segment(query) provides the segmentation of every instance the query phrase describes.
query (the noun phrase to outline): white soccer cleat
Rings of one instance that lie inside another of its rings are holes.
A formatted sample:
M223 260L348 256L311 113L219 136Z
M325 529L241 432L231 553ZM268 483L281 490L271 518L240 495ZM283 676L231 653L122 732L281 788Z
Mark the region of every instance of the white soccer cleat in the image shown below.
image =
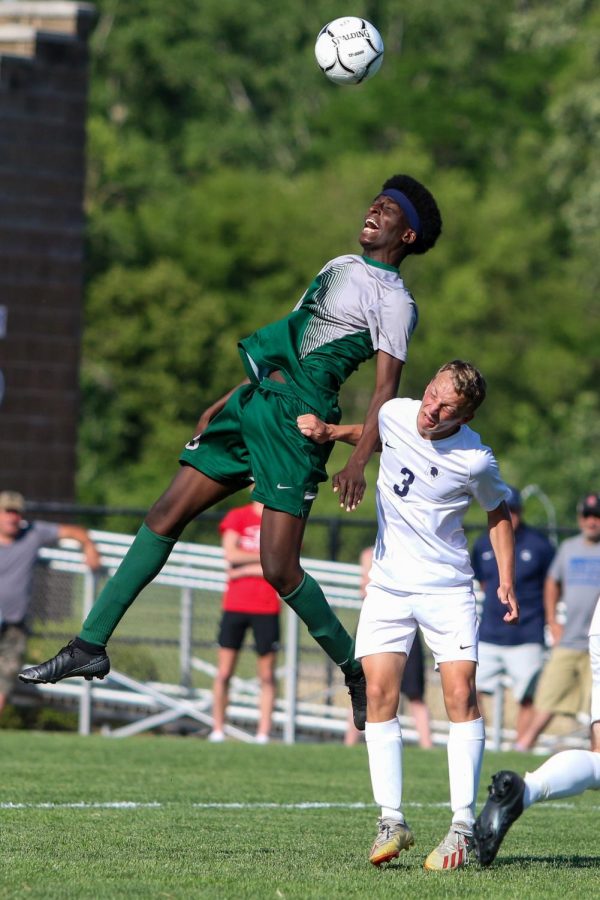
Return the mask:
M442 841L429 855L424 864L424 869L431 871L449 871L464 867L470 862L469 857L474 845L472 832L467 830L469 826L456 823L452 825L447 835Z
M405 823L389 818L378 818L378 833L369 855L369 860L373 865L377 866L399 856L400 850L407 850L414 845L414 838L412 832Z

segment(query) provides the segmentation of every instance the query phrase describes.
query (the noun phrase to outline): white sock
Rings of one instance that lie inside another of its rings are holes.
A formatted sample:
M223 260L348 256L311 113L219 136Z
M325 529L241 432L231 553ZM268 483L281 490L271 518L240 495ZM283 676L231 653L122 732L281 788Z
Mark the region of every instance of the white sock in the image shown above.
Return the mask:
M526 808L539 801L562 798L579 794L588 789L600 789L600 753L583 750L568 750L556 754L547 760L533 772L525 775L524 807Z
M398 820L404 822L404 817L401 811L402 791L402 737L399 719L395 717L391 720L380 723L365 723L365 739L367 747L372 788L375 802L381 806L381 816Z
M475 720L461 723L450 723L447 748L452 816L452 823L464 823L472 828L475 818L474 813L485 741L484 721L481 717Z

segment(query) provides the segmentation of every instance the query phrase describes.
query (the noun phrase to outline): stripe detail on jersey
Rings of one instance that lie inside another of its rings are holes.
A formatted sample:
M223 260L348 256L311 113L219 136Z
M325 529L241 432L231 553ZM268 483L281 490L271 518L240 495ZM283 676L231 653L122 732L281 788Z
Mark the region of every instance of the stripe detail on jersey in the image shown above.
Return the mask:
M345 329L339 324L339 316L335 316L334 312L348 283L350 275L350 268L348 264L332 266L316 279L318 283L314 291L307 294L303 306L312 314L304 333L299 350L300 359L304 358L317 348L345 335ZM319 310L316 316L314 310Z

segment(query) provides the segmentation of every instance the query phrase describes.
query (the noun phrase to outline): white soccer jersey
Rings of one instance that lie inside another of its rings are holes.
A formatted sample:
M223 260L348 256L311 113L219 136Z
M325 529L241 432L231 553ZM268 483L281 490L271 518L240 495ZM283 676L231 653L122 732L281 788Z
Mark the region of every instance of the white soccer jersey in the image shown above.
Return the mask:
M379 426L382 448L376 500L377 506L378 532L370 575L371 581L387 590L427 594L463 591L472 585L473 573L462 523L465 514L474 496L486 511L494 510L509 494L509 490L501 478L496 460L491 450L482 443L479 435L464 424L453 436L433 441L422 438L416 429L420 401L398 398L384 403L379 414Z

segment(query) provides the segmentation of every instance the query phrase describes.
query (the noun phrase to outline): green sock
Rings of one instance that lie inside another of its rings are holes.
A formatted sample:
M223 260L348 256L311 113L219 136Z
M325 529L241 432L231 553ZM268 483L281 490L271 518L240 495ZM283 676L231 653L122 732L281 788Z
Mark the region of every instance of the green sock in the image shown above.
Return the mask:
M107 583L99 595L79 634L80 638L88 642L105 646L122 617L143 588L153 580L163 567L167 560L175 543L175 539L156 534L143 523L132 544L114 575Z
M309 632L327 654L347 675L360 669L360 663L354 659L354 640L344 628L330 607L320 586L308 573L304 573L304 578L298 587L288 596L282 598L297 614L308 627Z

